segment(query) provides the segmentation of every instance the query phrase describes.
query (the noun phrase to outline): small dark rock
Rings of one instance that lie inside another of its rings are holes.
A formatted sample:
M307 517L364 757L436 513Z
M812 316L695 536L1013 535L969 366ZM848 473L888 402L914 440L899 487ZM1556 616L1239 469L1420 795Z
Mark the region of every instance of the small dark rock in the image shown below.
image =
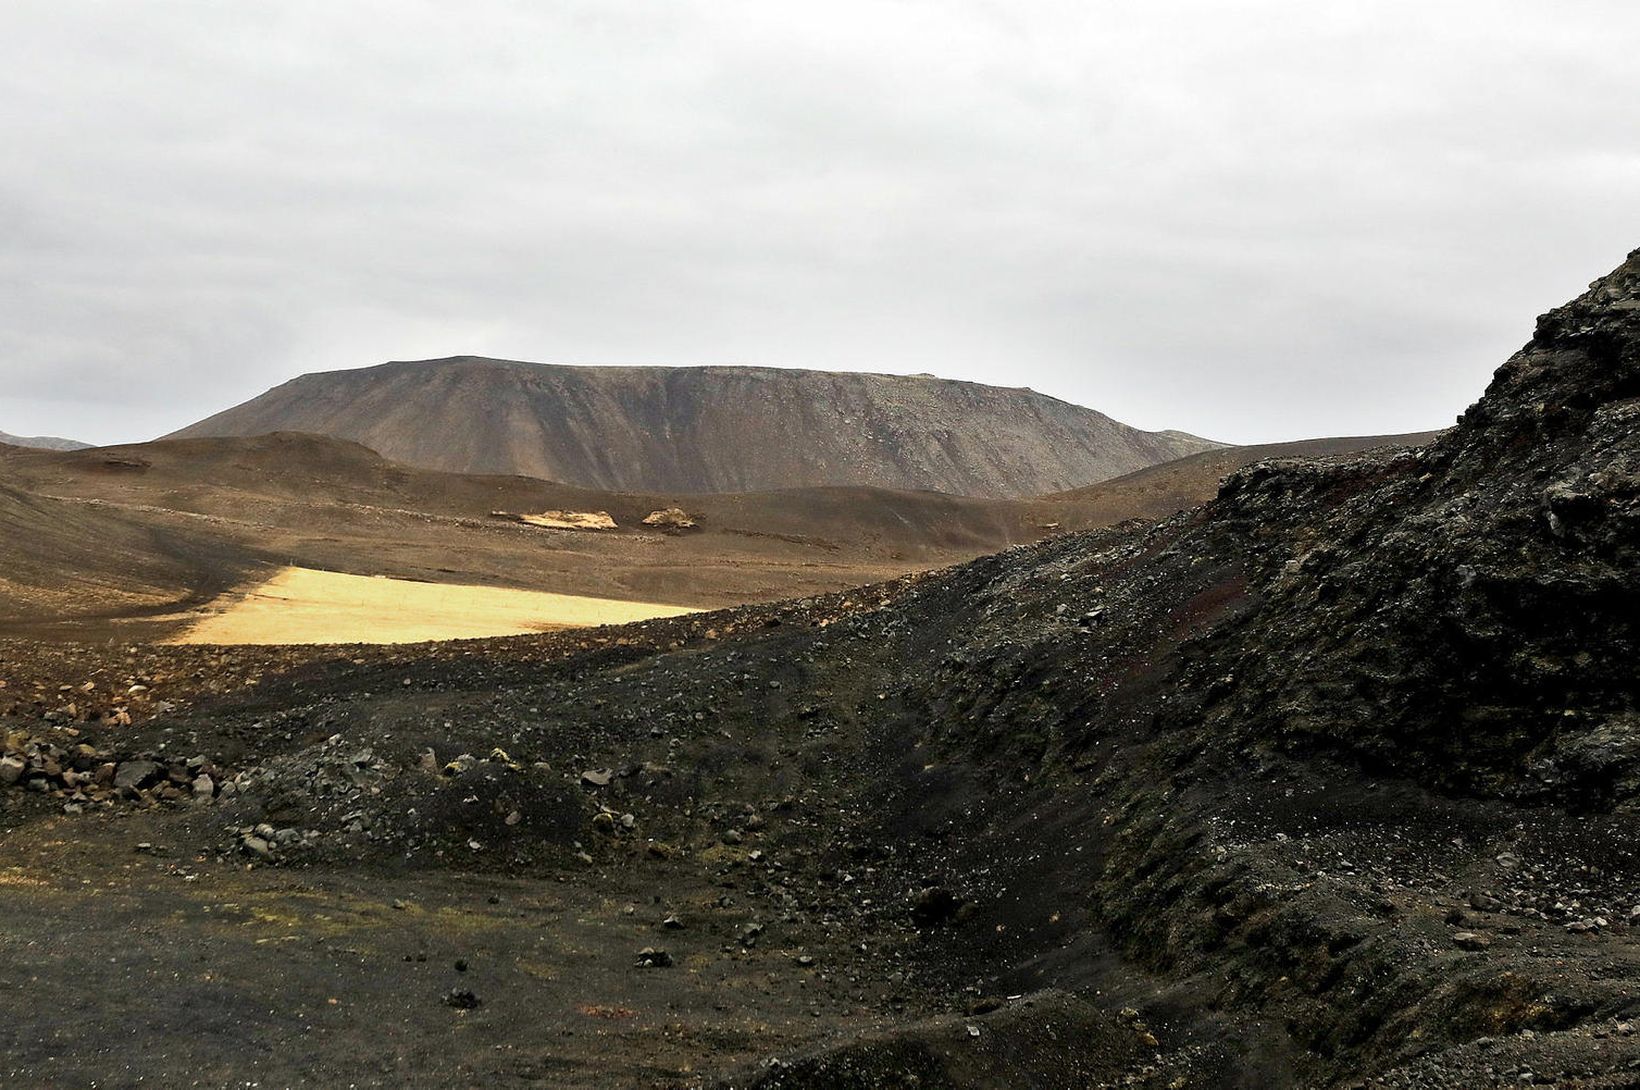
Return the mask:
M919 927L932 927L953 920L964 905L964 900L945 887L933 886L922 889L914 896L911 908L911 918Z
M674 962L670 954L665 950L650 947L646 947L638 952L636 964L640 967L661 968L673 966Z
M442 1001L446 1005L459 1010L469 1010L476 1009L482 1002L473 991L466 989L454 989L445 994Z

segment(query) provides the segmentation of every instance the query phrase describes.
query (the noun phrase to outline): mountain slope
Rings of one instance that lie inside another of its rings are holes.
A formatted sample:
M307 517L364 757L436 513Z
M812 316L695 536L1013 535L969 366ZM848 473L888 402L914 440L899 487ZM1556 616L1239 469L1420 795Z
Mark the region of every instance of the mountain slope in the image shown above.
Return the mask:
M250 572L258 559L254 550L186 525L180 526L108 505L83 503L46 496L0 483L0 632L22 623L31 628L72 631L76 624L138 618L201 603L222 592Z
M128 505L139 504L216 517L267 517L275 505L294 504L313 509L368 506L459 518L489 519L491 512L607 511L621 530L654 536L641 521L656 510L679 505L699 521L698 535L799 536L840 550L868 544L913 551L926 547L992 551L1031 537L1033 504L863 487L835 487L710 494L614 492L583 488L526 476L469 474L424 469L393 462L360 444L318 435L280 432L248 437L173 439L71 452L18 451L0 456L8 481L34 491ZM581 536L580 548L590 548L594 540Z
M523 474L591 488L638 491L733 492L834 485L941 491L960 495L1021 497L1077 487L1216 446L1180 432L1142 432L1088 409L1029 391L932 378L743 367L578 367L458 357L307 375L175 433L172 438L251 435L277 431L311 432L357 441L398 462L459 472Z
M1038 503L1038 522L1055 522L1062 530L1073 531L1112 525L1134 518L1162 518L1213 499L1224 477L1253 463L1271 460L1336 458L1378 448L1421 446L1439 436L1439 431L1384 436L1327 438L1244 446L1227 446L1176 459L1086 487L1041 497Z
M0 432L0 444L27 448L66 451L87 449L92 445L74 440L47 436L23 437Z

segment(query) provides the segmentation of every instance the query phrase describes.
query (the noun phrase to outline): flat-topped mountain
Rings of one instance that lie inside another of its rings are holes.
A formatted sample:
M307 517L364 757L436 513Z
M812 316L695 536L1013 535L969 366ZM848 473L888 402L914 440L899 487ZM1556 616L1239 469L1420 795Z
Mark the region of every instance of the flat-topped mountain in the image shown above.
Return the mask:
M821 486L857 486L936 491L973 496L1022 497L1079 487L1218 446L1193 435L1138 430L1095 411L1030 391L934 378L734 366L684 367L563 366L463 357L305 375L180 431L173 438L307 432L353 440L403 463L458 472L520 474L598 489L706 493Z
M92 445L75 440L49 436L36 436L32 437L18 436L0 430L0 444L28 448L67 451L87 449Z

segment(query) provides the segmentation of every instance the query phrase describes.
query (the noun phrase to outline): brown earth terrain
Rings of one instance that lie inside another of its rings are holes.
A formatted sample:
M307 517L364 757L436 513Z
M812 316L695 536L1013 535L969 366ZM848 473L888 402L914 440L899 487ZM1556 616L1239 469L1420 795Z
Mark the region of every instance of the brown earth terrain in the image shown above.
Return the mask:
M614 494L574 488L530 478L450 474L398 466L355 444L319 437L282 434L241 440L180 440L68 453L0 449L0 623L7 631L81 638L160 638L197 619L197 611L231 588L251 587L287 567L700 608L825 592L966 559L1041 535L1024 509L983 500L871 489L825 489L724 496ZM494 512L608 511L618 529L593 533L540 527L494 516ZM643 524L646 518L675 505L694 515L699 525L685 532Z
M1384 436L1324 438L1283 443L1224 447L1176 459L1087 487L1039 497L1035 516L1042 521L1057 521L1063 530L1084 530L1114 525L1132 519L1158 519L1210 500L1225 477L1255 462L1289 459L1326 459L1380 448L1420 446L1438 437L1439 431Z
M827 595L595 630L389 648L236 648L1 642L0 875L0 1061L9 1084L839 1088L1102 1087L1633 1087L1640 1083L1640 744L1640 251L1578 300L1549 313L1457 426L1426 445L1325 460L1260 461L1231 475L1209 503L1158 521L1058 536L954 568Z
M0 632L76 638L163 638L192 623L223 594L249 589L287 567L704 608L822 593L951 564L1060 532L1161 516L1211 497L1227 467L1288 452L1344 451L1421 437L1326 440L1265 448L1230 448L1174 472L1148 471L1074 493L1025 502L860 488L836 488L711 495L605 493L527 478L441 473L395 464L354 443L306 435L276 434L245 439L173 440L64 453L0 448ZM594 533L538 528L521 520L547 512L608 512L618 528Z
M834 486L936 491L958 495L1022 498L1084 485L1218 445L1180 432L1142 432L1094 411L1037 393L934 378L751 367L576 367L457 357L306 375L176 433L173 439L303 432L352 440L405 464L463 473L520 474L610 491L717 493Z

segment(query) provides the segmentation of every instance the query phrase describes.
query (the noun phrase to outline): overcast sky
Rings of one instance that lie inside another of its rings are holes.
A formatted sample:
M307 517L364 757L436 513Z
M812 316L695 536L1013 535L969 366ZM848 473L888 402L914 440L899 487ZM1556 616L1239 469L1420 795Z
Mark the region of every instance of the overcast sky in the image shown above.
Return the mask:
M932 2L360 0L4 0L0 16L0 429L112 442L153 438L304 372L465 353L552 362L775 365L916 373L1032 387L1135 422L1240 442L1443 427L1530 334L1533 316L1575 294L1640 243L1640 5L1616 0L1242 0L939 0Z

